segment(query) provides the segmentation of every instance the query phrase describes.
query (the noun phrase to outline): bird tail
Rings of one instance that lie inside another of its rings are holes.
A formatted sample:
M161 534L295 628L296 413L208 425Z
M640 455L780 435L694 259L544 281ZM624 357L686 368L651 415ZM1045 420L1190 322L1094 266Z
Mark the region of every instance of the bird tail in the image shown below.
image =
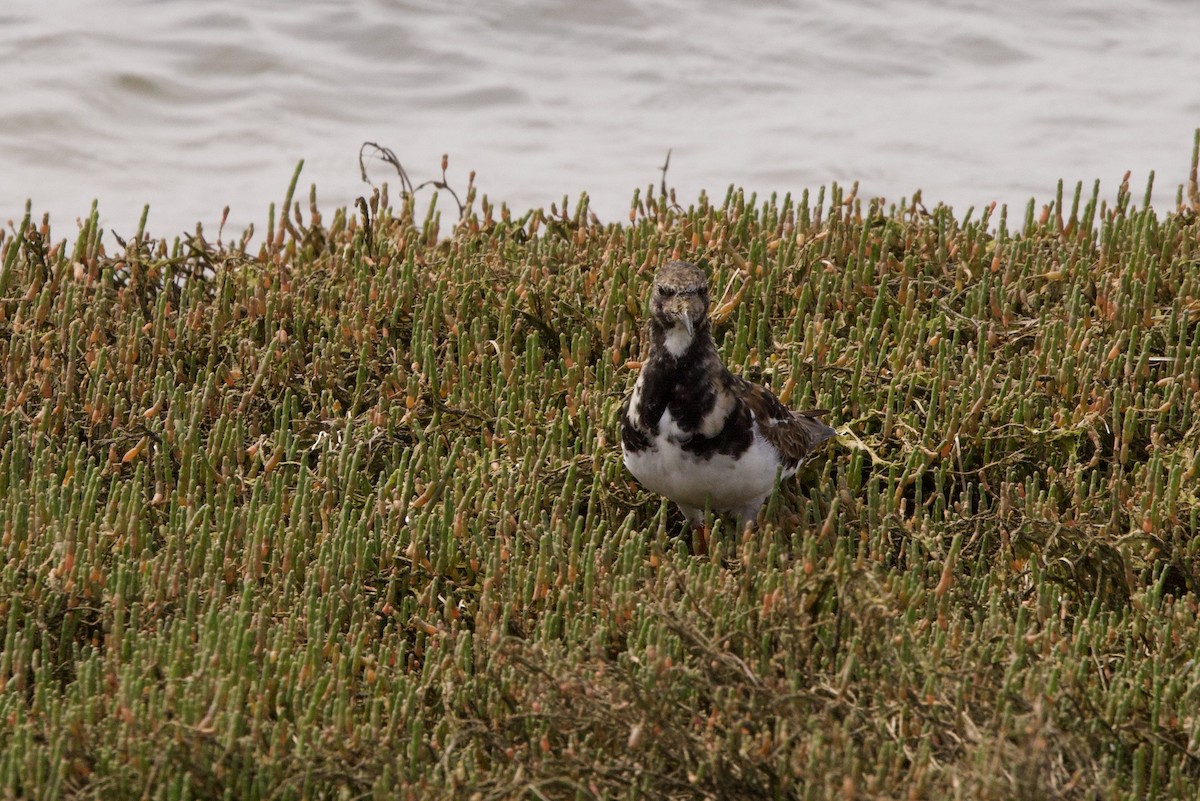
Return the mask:
M807 438L807 449L811 450L827 440L834 438L837 434L836 430L824 423L820 417L829 413L829 410L820 409L818 410L808 410L794 413L796 418Z

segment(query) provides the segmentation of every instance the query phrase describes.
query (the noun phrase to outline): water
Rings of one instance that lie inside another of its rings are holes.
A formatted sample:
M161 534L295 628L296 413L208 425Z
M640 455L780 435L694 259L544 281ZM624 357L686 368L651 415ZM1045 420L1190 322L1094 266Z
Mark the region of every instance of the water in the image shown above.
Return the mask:
M1126 169L1139 202L1149 171L1157 171L1155 207L1167 211L1189 167L1193 131L1200 123L1200 4L1188 0L1100 1L900 0L730 3L711 0L568 2L310 2L51 0L6 6L0 13L0 221L20 216L28 197L63 230L99 199L102 224L127 235L150 203L149 229L161 235L218 223L224 206L231 206L229 229L265 224L269 202L281 200L297 160L306 159L300 187L316 183L324 212L370 191L359 177L358 148L367 139L393 148L416 181L438 176L441 153L450 153L449 182L462 189L472 168L480 191L521 211L586 191L604 221L625 217L634 188L656 182L668 147L673 150L668 180L685 206L703 189L721 197L730 183L758 192L797 192L837 181L895 201L921 187L927 205L942 199L960 211L995 200L1022 210L1030 197L1050 200L1058 180L1102 180L1102 195L1112 197ZM397 183L383 164L374 163L372 178Z

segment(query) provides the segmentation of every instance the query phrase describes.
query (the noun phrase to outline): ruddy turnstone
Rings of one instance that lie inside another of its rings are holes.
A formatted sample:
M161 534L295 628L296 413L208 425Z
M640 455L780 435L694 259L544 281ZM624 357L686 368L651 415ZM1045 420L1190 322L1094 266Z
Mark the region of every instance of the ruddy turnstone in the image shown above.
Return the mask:
M825 411L790 412L771 392L729 372L721 360L712 337L706 276L700 267L677 261L666 264L656 274L650 303L649 352L621 416L622 449L626 467L643 486L674 501L693 525L702 526L705 509L734 514L743 526L752 524L779 477L791 477L819 444L835 436L835 431L818 419Z

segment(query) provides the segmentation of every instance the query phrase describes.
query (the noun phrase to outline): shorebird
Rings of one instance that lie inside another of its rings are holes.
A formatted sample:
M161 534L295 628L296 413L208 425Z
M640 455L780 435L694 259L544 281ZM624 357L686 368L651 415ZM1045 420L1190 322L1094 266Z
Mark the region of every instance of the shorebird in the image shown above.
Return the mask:
M621 416L622 450L626 467L643 486L675 502L693 527L703 527L705 510L736 515L741 526L754 526L758 512L780 478L791 477L821 443L834 437L837 432L819 419L826 410L791 412L770 391L731 373L723 364L712 338L707 281L703 270L689 263L674 260L657 271L650 300L649 352Z

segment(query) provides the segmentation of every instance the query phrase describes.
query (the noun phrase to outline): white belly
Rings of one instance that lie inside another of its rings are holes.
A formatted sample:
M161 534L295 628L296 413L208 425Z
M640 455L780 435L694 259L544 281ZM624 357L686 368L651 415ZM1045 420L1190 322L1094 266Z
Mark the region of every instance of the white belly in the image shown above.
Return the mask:
M751 447L736 460L730 455L716 454L704 459L684 450L673 436L678 434L678 428L665 411L659 427L659 434L651 439L651 447L635 453L624 452L625 465L638 481L648 489L669 498L682 506L700 510L710 507L715 511L740 513L748 507L753 507L773 489L779 470L778 455L773 446L756 433ZM782 471L783 478L795 474L793 469Z

